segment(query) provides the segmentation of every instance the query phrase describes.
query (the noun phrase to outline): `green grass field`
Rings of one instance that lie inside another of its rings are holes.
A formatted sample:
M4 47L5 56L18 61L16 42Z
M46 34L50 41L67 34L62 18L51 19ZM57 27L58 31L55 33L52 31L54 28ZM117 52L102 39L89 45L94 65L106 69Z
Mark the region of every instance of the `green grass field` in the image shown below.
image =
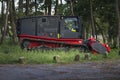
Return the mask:
M84 59L85 53L81 52L78 50L72 49L68 51L62 50L42 50L44 51L39 50L29 51L23 50L18 46L20 45L1 45L0 48L0 64L19 64L18 59L19 61L19 57L24 57L26 61L25 63L28 64L47 64L45 63L49 64L48 63L52 64L50 63L56 63L53 61L53 57L56 55L59 55L60 57L60 63L72 63L76 62L74 60L75 55L79 54L80 56L80 61L78 62L82 62L87 61L89 60L86 60ZM119 50L118 49L114 49L109 53L107 58L103 57L105 56L101 54L94 54L90 53L90 59L89 61L95 61L109 60L120 59L120 55L118 53Z

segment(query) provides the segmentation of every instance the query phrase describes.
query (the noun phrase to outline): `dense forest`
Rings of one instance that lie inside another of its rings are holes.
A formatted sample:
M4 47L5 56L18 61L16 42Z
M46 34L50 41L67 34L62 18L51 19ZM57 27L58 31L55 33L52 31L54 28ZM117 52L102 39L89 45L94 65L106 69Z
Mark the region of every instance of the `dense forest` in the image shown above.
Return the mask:
M16 31L16 20L22 17L31 16L50 15L73 15L82 16L83 21L83 34L85 39L89 38L91 36L98 38L98 35L101 35L104 42L108 43L110 46L115 47L120 47L120 0L0 0L1 5L0 8L1 8L0 15L0 44L4 44L6 39L10 39L13 44L17 44L18 42Z

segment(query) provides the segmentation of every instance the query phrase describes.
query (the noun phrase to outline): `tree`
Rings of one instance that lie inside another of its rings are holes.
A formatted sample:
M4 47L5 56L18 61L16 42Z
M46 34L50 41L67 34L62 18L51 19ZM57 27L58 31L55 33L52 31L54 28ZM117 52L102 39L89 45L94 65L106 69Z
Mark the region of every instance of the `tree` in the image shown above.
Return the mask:
M13 35L11 35L12 38L14 43L16 44L18 40L17 39L16 28L16 23L15 25L16 21L15 23L16 19L15 15L16 17L15 11L15 7L14 0L10 0L10 12L9 10L10 14L10 19L11 27Z
M0 44L4 43L6 34L7 34L8 22L8 18L10 5L10 0L7 0L7 5L5 17L4 29L3 32L1 39Z
M97 26L95 26L99 29L95 32L103 34L103 38L106 43L107 41L109 45L113 46L114 45L115 47L116 43L116 38L115 38L117 34L116 33L116 27L117 29L115 19L115 13L114 0L108 0L110 1L106 0L93 0L94 5L93 6L94 13L95 23Z
M52 0L45 0L45 4L44 2L45 8L45 15L51 15L51 10Z
M22 17L23 15L23 0L19 0L18 5L18 15L19 13L18 17Z
M59 0L56 0L55 5L55 15L65 15L66 4L63 4L62 0L60 0L60 3Z
M0 23L1 21L0 31L2 35L3 31L2 29L4 25L4 18L5 18L4 14L5 6L5 2L2 0L1 1L2 6L1 9L1 18Z
M30 8L29 4L30 0L26 0L26 9L25 13L27 17L29 14L29 9L30 11L29 6Z
M92 36L95 37L95 26L93 16L93 11L92 0L90 0L90 11L91 15L90 13L91 21L90 19L91 23L92 31Z
M62 0L60 0L60 3L63 4Z
M117 0L115 0L116 10L116 15L118 16L116 16L118 24L118 27L116 31L117 31L117 42L116 46L119 47L120 47L120 17L119 13L120 15L119 6L119 1Z
M73 4L73 0L70 0L70 5L71 15L75 16L74 15L74 9Z
M37 15L37 0L35 0L35 15Z
M57 13L58 11L58 0L56 0L55 11L55 15L59 14Z
M70 12L73 17L74 14L74 4L75 0L65 0L69 5L70 3Z

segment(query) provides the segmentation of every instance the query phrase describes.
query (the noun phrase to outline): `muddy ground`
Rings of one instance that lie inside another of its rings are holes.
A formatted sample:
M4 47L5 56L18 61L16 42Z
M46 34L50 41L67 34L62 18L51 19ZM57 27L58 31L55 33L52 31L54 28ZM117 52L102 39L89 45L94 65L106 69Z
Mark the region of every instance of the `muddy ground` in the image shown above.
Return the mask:
M18 64L14 65L0 65L0 80L120 80L120 60L116 60L114 61L110 61L94 62L86 62L82 63L66 64L47 64L41 65L43 64L37 65L22 65Z

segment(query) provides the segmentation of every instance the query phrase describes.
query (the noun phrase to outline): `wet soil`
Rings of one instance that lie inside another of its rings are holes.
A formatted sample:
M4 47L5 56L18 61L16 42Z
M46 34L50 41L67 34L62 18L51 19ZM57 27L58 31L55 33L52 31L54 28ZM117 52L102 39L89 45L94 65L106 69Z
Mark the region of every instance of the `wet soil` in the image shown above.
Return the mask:
M18 64L14 65L0 65L0 80L120 80L120 60L116 60L114 61L110 61L94 62L77 63L71 64L44 64L42 65L43 64L37 65L22 65Z

